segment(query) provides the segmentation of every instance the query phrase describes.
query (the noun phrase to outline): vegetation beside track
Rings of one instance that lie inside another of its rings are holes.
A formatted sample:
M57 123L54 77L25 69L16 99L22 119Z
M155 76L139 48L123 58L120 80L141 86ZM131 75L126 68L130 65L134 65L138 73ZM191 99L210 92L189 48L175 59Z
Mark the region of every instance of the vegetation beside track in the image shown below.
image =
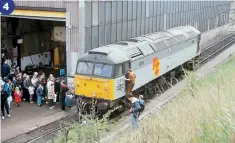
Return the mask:
M218 67L219 68L208 77L198 77L193 73L187 73L186 79L188 83L187 86L175 100L167 104L167 106L161 109L157 115L151 115L140 123L140 128L136 130L129 129L118 136L114 142L120 143L139 143L143 142L152 143L160 142L158 143L173 142L181 143L188 142L204 142L208 143L213 142L235 142L235 93L234 95L235 87L235 57L232 57L229 61ZM73 125L69 125L68 128L63 128L64 132L60 134L52 143L70 143L79 142L83 143L98 142L103 137L103 133L107 131L107 129L111 128L105 117L103 120L86 120L86 124L74 123Z
M202 143L200 142L210 143L235 142L235 71L235 57L232 57L229 61L218 67L210 76L202 78L197 77L194 73L189 73L186 78L188 82L188 87L184 89L178 97L164 108L162 108L158 115L151 115L140 123L140 127L137 131L129 130L118 137L115 142L122 143L161 143L169 142L170 143L175 142L180 143L189 142Z

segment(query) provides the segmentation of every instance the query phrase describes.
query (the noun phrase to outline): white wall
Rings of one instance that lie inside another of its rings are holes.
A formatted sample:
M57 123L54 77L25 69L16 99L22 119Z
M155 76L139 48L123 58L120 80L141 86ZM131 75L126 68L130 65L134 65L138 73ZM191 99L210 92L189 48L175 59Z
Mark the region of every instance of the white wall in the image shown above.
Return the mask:
M225 38L230 33L229 24L228 24L218 27L215 28L210 30L203 33L202 32L201 38L200 47L203 49L214 43L215 41L219 41L221 39Z
M30 56L22 57L21 60L21 69L24 70L25 70L25 66L31 64L39 65L40 61L41 62L45 64L49 64L49 63L51 60L50 52L45 52L45 53L33 55L32 54L30 59ZM47 53L47 57L46 55ZM32 57L32 61L31 59Z

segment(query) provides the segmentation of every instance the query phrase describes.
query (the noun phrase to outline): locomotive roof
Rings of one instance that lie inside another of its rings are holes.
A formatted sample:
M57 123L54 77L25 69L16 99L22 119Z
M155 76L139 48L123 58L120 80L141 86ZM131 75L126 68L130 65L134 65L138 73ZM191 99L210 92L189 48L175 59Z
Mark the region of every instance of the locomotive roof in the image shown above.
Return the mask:
M145 56L155 52L160 51L164 49L177 43L180 43L197 36L197 35L201 33L196 29L194 27L188 26L179 26L181 27L177 27L158 32L156 32L151 34L145 35L139 37L133 38L127 40L96 48L91 50L83 57L80 59L87 60L91 58L90 56L94 56L96 54L106 55L105 61L105 63L115 64L122 63L129 60L134 60Z

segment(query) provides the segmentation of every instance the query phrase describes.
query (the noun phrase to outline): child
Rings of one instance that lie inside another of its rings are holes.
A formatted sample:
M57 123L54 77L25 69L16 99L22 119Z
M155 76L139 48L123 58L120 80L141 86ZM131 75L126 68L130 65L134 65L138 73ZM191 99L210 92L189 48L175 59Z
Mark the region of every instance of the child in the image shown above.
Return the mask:
M142 99L144 98L143 95L139 95L139 100L141 108L139 114L144 111L145 107L145 101Z
M37 99L37 103L39 107L42 105L43 89L43 87L41 83L40 83L36 91Z
M12 90L13 92L12 87L13 87L12 83L10 79L9 78L6 84L5 82L4 89L7 93L8 95L7 100L9 108L10 111L11 109L12 95Z
M139 100L141 105L145 105L145 101L142 99L144 98L143 95L139 95Z
M33 103L34 90L35 90L33 86L31 85L33 84L31 84L28 89L29 90L30 98L30 103L33 104L34 102Z
M15 90L14 95L14 99L16 103L16 107L18 107L20 102L21 102L22 93L19 88L20 87L16 87Z
M131 108L130 113L132 113L131 119L131 123L133 128L137 128L138 126L137 122L138 120L139 112L141 108L141 106L139 100L130 93L127 94L128 98L128 99L131 103Z

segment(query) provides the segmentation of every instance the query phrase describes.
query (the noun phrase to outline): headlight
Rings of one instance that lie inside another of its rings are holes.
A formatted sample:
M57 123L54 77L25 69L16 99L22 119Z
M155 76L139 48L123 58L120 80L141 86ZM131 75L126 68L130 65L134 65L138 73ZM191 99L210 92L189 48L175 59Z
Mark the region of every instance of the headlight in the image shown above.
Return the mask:
M104 87L108 87L108 83L106 82L105 81Z
M94 93L91 95L94 97L97 95Z

